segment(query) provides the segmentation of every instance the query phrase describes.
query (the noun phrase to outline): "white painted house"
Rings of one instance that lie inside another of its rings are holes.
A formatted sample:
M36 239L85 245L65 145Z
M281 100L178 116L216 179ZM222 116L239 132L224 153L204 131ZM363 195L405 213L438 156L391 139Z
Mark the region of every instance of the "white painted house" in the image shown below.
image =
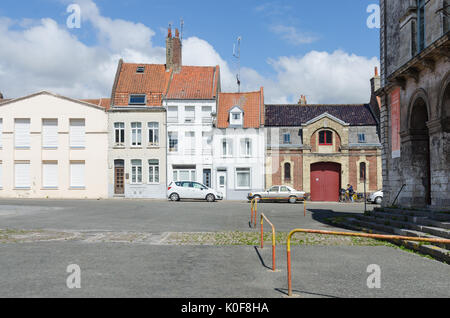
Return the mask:
M213 175L215 188L223 193L227 200L245 200L250 192L264 190L265 182L265 154L266 150L264 127L264 93L262 87L260 91L244 93L220 93L218 99L218 108L217 119L213 133L213 163L214 171Z

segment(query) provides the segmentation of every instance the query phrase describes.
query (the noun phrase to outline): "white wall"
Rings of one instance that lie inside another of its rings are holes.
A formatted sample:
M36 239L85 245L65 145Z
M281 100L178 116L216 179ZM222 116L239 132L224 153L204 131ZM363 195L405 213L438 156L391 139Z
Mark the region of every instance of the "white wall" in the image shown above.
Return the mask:
M0 159L2 163L2 182L3 187L0 191L0 197L7 198L106 198L108 174L107 167L108 139L108 116L104 109L100 108L47 93L42 93L0 105L0 118L3 122L2 145L0 152ZM30 119L31 123L30 135L31 145L29 149L15 149L14 138L14 125L15 119ZM58 119L58 149L42 149L42 119ZM70 119L85 119L86 128L85 149L70 149L69 127ZM44 161L58 161L58 188L50 190L43 188L42 171L42 165ZM30 169L31 187L27 189L15 189L14 163L23 161L30 162ZM85 161L85 187L81 189L70 189L70 162L80 162Z

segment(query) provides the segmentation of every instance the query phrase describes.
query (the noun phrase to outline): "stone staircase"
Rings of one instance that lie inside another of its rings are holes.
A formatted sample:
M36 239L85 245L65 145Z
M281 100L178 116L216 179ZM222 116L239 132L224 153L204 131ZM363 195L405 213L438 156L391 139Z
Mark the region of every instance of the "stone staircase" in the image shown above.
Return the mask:
M450 213L446 213L429 211L420 211L389 208L378 208L371 212L348 219L345 224L360 231L382 234L390 234L404 236L444 239L450 239ZM391 242L417 251L423 254L431 256L436 259L450 264L450 244L428 243L423 243L408 241L404 242L400 241L393 241Z

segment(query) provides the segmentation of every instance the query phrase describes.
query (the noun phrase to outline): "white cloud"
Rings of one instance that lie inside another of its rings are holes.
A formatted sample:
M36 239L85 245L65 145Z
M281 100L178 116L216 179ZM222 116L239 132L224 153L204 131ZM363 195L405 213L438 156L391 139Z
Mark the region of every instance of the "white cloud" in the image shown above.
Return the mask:
M46 90L76 98L87 98L106 97L110 95L118 60L123 57L126 62L165 63L165 47L154 46L152 42L155 32L144 24L103 17L92 0L78 0L82 9L83 25L92 24L100 43L95 46L88 46L81 41L64 25L59 25L52 19L17 21L0 17L0 37L2 41L0 48L0 89L6 97L17 97L43 90ZM330 103L357 103L369 101L369 79L373 73L373 67L379 64L378 59L357 56L340 51L332 53L314 51L299 57L281 57L267 61L274 74L273 77L264 76L253 69L242 67L242 90L258 90L261 86L265 87L266 103L289 103L296 102L301 94L309 96L309 102ZM221 65L222 91L237 91L235 67L222 58L210 43L197 37L191 37L183 40L183 61L185 65Z
M318 40L317 36L310 35L303 32L292 26L278 25L274 25L269 27L270 31L281 36L282 39L293 45L310 44Z

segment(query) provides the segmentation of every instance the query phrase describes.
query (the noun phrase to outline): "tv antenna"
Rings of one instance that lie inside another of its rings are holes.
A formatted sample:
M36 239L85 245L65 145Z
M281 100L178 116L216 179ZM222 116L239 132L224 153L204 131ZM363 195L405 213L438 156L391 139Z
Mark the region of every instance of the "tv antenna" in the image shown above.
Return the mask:
M181 34L180 36L181 46L183 43L182 44L183 39L183 35L184 25L184 21L182 17L180 20L180 30Z
M238 88L238 92L240 93L241 82L240 71L241 66L240 59L241 59L240 48L242 38L240 35L237 39L237 43L234 44L233 51L233 58L234 56L237 60L238 67L236 68L238 69L236 77Z

